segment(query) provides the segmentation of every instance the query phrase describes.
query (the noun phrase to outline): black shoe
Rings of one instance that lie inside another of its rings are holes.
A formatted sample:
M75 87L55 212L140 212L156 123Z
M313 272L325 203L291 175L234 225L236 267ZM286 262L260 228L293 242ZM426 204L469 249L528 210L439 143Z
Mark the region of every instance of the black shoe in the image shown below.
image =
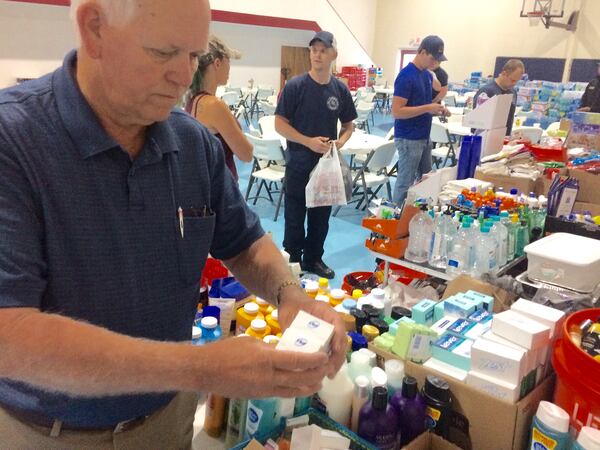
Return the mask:
M320 260L313 262L303 262L301 265L302 270L305 272L310 272L315 274L321 277L329 279L333 279L335 276L335 272L325 264L322 260Z

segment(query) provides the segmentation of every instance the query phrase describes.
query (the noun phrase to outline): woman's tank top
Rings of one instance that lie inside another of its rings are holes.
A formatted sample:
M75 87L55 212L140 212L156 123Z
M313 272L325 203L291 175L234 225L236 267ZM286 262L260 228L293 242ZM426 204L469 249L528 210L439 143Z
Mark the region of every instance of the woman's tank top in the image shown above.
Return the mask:
M213 135L221 142L225 155L225 162L227 166L231 172L237 183L238 180L238 175L237 170L234 159L234 154L229 146L225 140L219 132ZM199 102L203 97L213 95L205 91L202 91L194 97L189 100L185 108L187 112L191 114L197 119L196 115ZM239 122L236 122L240 128ZM193 114L192 111L192 105L193 107Z

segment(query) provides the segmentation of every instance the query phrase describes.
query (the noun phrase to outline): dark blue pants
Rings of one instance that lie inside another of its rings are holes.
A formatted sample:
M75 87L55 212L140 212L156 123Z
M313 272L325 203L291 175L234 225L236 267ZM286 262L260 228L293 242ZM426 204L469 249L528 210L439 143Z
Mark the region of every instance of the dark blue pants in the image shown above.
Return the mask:
M310 263L320 260L324 252L324 244L329 228L328 220L332 210L331 206L326 207L306 208L305 190L312 167L300 167L290 165L286 168L284 213L285 219L285 231L283 245L284 249L289 253L292 261L299 261L302 256L305 262ZM305 233L305 218L307 224Z

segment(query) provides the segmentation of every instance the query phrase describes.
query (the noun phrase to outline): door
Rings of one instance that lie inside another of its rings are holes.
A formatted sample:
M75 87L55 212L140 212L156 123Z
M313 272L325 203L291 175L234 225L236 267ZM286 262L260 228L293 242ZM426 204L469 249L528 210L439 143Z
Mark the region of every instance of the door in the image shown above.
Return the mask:
M305 47L299 47L281 46L281 65L280 88L280 92L283 88L286 81L298 75L308 72L310 69L310 63L309 48Z

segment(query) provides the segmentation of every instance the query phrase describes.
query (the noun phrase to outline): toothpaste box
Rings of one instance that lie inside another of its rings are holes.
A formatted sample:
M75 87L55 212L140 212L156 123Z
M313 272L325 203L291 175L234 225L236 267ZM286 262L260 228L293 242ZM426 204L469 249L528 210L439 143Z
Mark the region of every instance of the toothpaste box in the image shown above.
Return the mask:
M493 313L491 313L484 309L481 309L476 311L470 315L468 317L469 320L479 323L489 325L491 328L491 321L493 317Z
M432 330L439 336L443 335L452 324L457 320L455 317L450 316L446 316L441 319L435 322L431 327Z
M432 344L432 356L446 363L463 370L470 371L471 360L470 358L473 341L469 339L459 337L452 334L447 333Z
M456 319L447 329L448 333L454 334L460 337L468 338L473 340L477 339L490 329L491 324L482 324L472 321L468 319L460 318L462 319Z

